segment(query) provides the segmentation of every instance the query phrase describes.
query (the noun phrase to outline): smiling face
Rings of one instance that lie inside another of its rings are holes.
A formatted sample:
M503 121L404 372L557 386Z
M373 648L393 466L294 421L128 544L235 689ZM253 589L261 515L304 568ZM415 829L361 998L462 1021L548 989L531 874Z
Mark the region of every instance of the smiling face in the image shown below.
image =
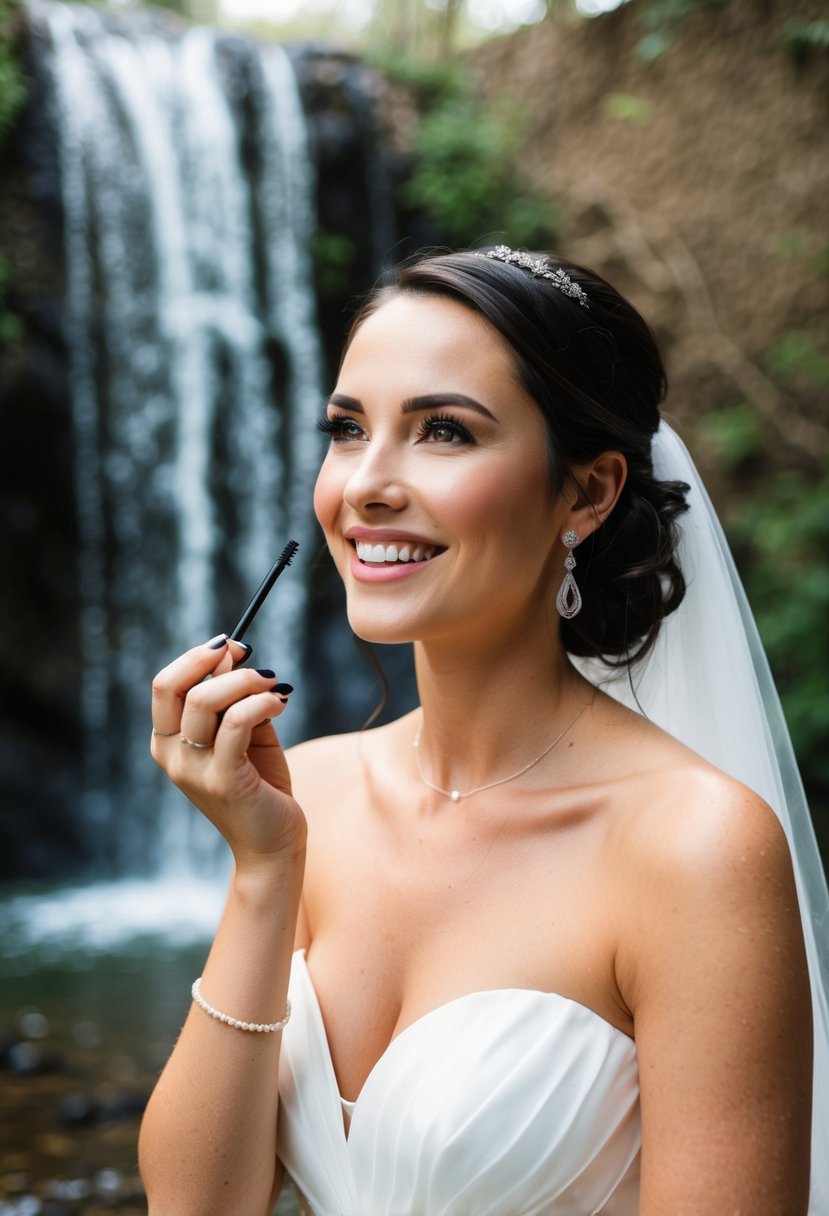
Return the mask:
M549 618L551 586L560 571L561 535L568 525L569 507L551 488L543 418L537 406L517 382L511 351L502 337L479 315L455 301L437 296L401 294L393 296L362 323L349 347L326 413L332 441L315 488L315 510L346 588L350 625L360 637L384 643L444 637L462 628L465 639L529 626L530 621Z

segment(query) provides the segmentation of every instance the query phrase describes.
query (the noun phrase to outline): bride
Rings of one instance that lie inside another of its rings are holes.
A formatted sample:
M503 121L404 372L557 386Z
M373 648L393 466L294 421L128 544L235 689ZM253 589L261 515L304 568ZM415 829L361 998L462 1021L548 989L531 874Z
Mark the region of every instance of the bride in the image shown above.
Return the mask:
M243 647L221 635L166 666L153 688L153 757L227 839L235 862L226 908L183 1030L147 1109L139 1148L151 1216L266 1216L287 1170L314 1216L526 1216L536 1214L826 1216L827 994L815 929L827 898L784 726L726 548L687 453L658 417L665 373L647 327L635 310L595 273L504 247L422 259L373 294L356 319L322 426L331 439L314 494L317 515L346 590L350 624L357 635L379 643L414 642L419 707L376 730L308 742L283 755L271 725L289 701L274 672L240 667Z

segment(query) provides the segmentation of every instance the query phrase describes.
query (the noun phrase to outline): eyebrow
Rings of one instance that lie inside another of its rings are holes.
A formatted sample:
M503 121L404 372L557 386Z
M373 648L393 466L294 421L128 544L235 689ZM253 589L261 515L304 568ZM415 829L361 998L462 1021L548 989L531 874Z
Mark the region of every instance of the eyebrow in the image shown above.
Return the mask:
M498 421L487 407L471 397L460 393L447 392L422 395L404 400L401 405L401 413L406 414L454 405L458 405L471 410L493 421ZM359 414L364 414L364 408L358 399L335 392L329 397L329 404Z

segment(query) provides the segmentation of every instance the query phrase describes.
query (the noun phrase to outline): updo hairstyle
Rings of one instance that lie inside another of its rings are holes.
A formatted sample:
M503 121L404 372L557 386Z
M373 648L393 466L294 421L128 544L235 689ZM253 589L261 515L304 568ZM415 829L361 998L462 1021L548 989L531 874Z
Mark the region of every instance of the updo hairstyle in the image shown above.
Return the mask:
M666 372L649 328L635 308L596 273L546 254L550 270L560 268L587 293L588 308L566 295L550 281L516 265L466 252L426 257L397 269L390 282L372 292L355 319L350 336L383 303L400 292L448 297L478 313L504 337L514 353L518 381L539 406L546 424L551 482L557 494L570 482L582 498L588 497L572 471L610 449L623 453L628 463L628 477L615 509L577 551L578 564L574 573L584 604L578 616L561 622L562 644L573 655L601 658L613 666L623 666L642 658L654 644L662 619L680 605L686 585L674 553L677 541L676 517L686 509L687 484L654 479L650 444L660 421L659 406L666 392Z

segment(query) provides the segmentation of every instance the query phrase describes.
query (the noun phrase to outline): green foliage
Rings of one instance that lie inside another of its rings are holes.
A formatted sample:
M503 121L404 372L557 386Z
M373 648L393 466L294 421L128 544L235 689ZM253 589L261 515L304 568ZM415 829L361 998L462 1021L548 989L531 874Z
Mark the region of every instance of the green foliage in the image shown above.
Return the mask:
M802 62L815 53L826 53L829 49L829 20L819 19L809 21L794 17L785 22L782 28L782 39L784 47L796 61Z
M829 385L829 355L819 348L812 336L804 331L796 330L787 332L772 346L766 357L766 363L771 374L786 386L803 388L824 387Z
M729 0L640 0L638 22L643 34L636 45L634 53L642 63L651 64L663 56L677 41L682 23L692 12L725 7ZM824 55L829 51L829 20L821 18L811 20L793 16L784 21L781 31L781 41L787 52L800 64L817 54Z
M808 485L791 473L782 473L768 483L763 493L753 495L744 505L732 525L732 536L750 555L747 584L758 624L776 678L805 780L829 789L829 752L825 746L829 731L829 568L826 557L829 547L829 470L817 483Z
M319 296L327 299L341 297L347 290L355 255L355 251L351 240L345 235L332 232L321 226L315 232L312 252L316 285Z
M632 94L621 92L607 95L604 103L606 111L609 116L620 120L645 125L651 120L651 107L647 101Z
M749 402L742 402L726 410L721 410L706 417L704 428L706 436L712 441L720 459L729 469L735 470L752 458L758 456L762 452L763 435L760 417Z
M428 64L422 61L385 58L383 70L413 91L420 117L413 139L411 169L401 189L401 202L412 210L422 212L430 219L436 234L436 243L466 246L478 238L491 235L506 236L513 245L540 247L548 245L559 220L549 202L542 200L527 179L522 163L525 124L516 107L480 98L471 75L455 63Z
M369 51L366 56L368 62L392 80L412 91L421 110L427 110L447 99L464 93L470 86L469 72L459 64L457 60L447 58L436 62L400 51L395 48L381 50Z
M774 247L778 257L797 263L821 278L829 278L829 242L823 243L813 235L794 228L785 230L777 234Z
M829 795L829 666L829 467L814 478L787 471L768 474L742 494L727 526L757 622L779 690L804 779L816 803ZM745 401L706 420L705 432L714 442L724 465L733 472L735 479L770 446L755 409Z
M638 19L639 25L645 32L636 45L634 53L641 62L648 64L653 63L674 45L682 22L693 12L722 6L728 0L644 0Z
M24 106L28 93L28 85L20 64L18 40L22 10L20 0L0 0L0 143L8 132Z

